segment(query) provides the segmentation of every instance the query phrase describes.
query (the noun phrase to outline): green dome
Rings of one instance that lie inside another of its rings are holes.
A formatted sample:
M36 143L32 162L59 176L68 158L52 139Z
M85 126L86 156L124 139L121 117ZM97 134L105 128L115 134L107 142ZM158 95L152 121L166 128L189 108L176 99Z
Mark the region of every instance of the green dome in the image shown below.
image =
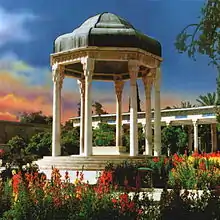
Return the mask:
M105 12L106 13L99 14L86 20L81 26L69 33L60 36L55 40L54 47L54 53L67 51L73 49L85 47L89 46L104 47L125 47L138 48L144 50L153 54L161 57L161 47L160 43L156 40L145 35L136 30L131 24L122 18L116 15L111 13Z

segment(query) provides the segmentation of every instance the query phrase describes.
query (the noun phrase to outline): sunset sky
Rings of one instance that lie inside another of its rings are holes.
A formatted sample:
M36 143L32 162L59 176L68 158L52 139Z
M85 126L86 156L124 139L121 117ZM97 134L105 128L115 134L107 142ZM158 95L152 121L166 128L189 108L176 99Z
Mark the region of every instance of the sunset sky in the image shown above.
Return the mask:
M174 46L174 42L177 34L188 24L196 22L200 13L200 9L205 1L199 0L113 0L109 1L93 0L85 0L81 1L69 0L22 0L18 1L12 0L2 0L0 3L0 120L16 120L19 112L29 112L42 110L45 114L50 115L52 111L52 90L51 71L49 63L49 56L52 51L54 39L58 36L71 31L81 24L84 20L93 15L104 12L109 12L114 13L126 19L139 30L146 34L155 38L161 42L163 50L162 79L162 86L161 103L162 107L177 105L182 101L190 101L195 104L195 99L201 94L205 94L215 90L216 71L214 67L208 66L208 58L199 55L196 62L189 59L186 54L178 54ZM80 97L76 80L68 78L64 80L64 87L62 93L62 120L64 121L77 114L77 105ZM92 91L93 100L101 102L107 112L115 112L115 99L113 83L106 83L94 82ZM123 109L127 112L128 104L129 88L127 83L123 93ZM140 97L143 102L144 99L143 84L139 82ZM144 111L144 103L142 108Z

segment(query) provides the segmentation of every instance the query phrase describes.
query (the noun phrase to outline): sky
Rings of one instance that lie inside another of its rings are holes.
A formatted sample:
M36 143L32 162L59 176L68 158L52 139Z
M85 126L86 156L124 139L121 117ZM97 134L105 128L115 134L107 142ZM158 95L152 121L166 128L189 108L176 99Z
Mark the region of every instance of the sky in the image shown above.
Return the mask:
M49 58L53 48L53 41L60 35L70 32L80 25L89 17L104 12L109 12L114 13L128 20L135 28L148 35L155 38L161 42L163 53L161 96L161 107L177 105L182 101L189 101L196 104L196 98L200 95L215 91L216 85L215 86L217 72L215 68L208 65L209 61L207 57L198 55L196 61L191 60L186 54L179 54L175 48L174 43L177 35L186 25L197 22L200 14L200 10L205 1L201 0L110 0L112 1L90 0L77 1L69 0L22 0L18 1L10 0L0 0L0 120L18 120L18 115L23 112L28 112L43 111L44 115L52 115L52 83L51 70ZM65 78L62 93L62 121L66 121L69 118L77 115L77 104L80 99L79 89L76 80L71 78ZM92 86L92 94L93 100L102 103L106 111L110 113L115 113L115 96L113 83L109 82L94 82ZM128 111L129 84L126 83L123 93L123 110ZM143 83L140 81L138 82L142 104L142 108L144 111L144 96Z

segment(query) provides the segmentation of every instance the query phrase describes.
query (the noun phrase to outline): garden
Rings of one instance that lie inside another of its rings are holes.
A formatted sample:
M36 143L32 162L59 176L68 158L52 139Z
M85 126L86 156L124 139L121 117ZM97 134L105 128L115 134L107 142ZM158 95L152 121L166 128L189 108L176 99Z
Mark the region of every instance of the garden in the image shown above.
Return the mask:
M190 219L198 218L203 219L220 219L219 203L220 185L220 153L209 153L186 155L184 151L188 141L187 127L164 127L162 131L163 154L168 156L155 157L147 157L143 163L134 163L129 160L117 165L107 162L104 171L100 173L96 185L91 185L84 180L83 169L76 172L76 181L70 181L68 171L62 178L58 169L54 168L49 181L44 174L40 172L36 166L30 165L35 160L45 155L51 155L51 131L37 133L28 140L20 136L16 136L7 143L9 149L0 149L0 156L6 169L1 173L0 190L0 219L22 220L27 219L41 220L52 219L122 219L174 219L186 216ZM79 154L79 128L73 128L71 123L66 123L62 128L62 137L61 141L62 155ZM115 126L101 122L98 127L93 129L93 146L115 146ZM129 152L129 126L124 125L123 130L123 144ZM139 124L138 134L139 144L139 153L142 153L142 147L145 140L142 128ZM162 193L156 199L153 195L159 188ZM168 155L168 148L171 156Z
M148 158L143 164L137 164L127 161L116 166L110 163L107 164L105 170L101 172L97 179L97 184L91 185L85 181L83 171L76 171L76 180L71 183L68 172L62 178L58 169L54 168L51 175L51 179L49 181L44 174L39 172L37 168L31 165L27 166L20 171L12 170L12 177L8 178L2 179L0 183L0 215L1 219L14 219L18 220L33 219L117 219L174 219L184 217L191 219L220 219L220 153L213 153L209 154L194 154L190 156L174 154L172 157L160 157ZM158 187L162 187L162 192L159 200L155 200L152 196L152 192Z

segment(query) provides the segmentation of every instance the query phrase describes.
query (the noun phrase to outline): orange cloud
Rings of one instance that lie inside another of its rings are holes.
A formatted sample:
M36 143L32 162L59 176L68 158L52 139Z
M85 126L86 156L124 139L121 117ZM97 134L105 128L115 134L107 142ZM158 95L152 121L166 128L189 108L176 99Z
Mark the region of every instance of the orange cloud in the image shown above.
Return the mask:
M16 116L21 112L28 112L41 111L47 115L52 115L52 88L47 85L29 85L27 80L23 76L19 77L9 72L0 72L0 109L1 111L0 120L16 120ZM64 121L73 116L76 110L75 106L75 102L79 100L80 95L73 91L73 92L66 91L64 87L62 93L63 119Z
M0 112L0 120L11 121L17 121L18 120L16 115L14 115L8 112Z

